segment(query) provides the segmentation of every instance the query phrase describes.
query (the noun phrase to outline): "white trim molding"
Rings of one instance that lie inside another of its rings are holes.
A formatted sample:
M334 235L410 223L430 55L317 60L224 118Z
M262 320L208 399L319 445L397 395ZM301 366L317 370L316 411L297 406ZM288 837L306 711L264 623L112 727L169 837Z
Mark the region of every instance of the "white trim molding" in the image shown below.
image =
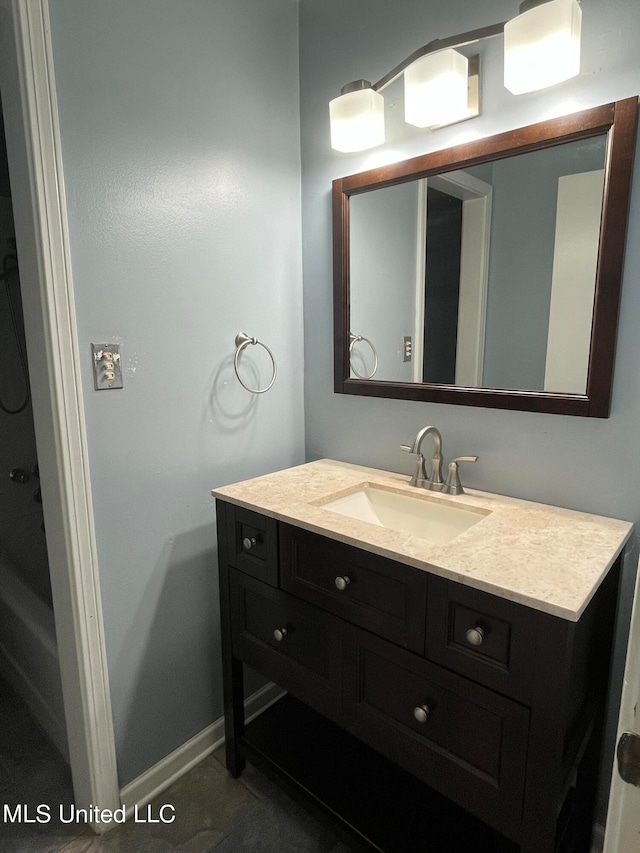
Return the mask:
M12 30L3 37L2 85L8 89L7 140L23 293L23 302L37 444L43 492L45 518L68 741L76 804L80 808L116 809L120 804L96 551L83 404L58 115L52 53L48 0L0 0L3 20ZM91 824L98 833L108 827Z
M123 788L120 793L122 803L125 808L126 817L129 818L135 807L142 808L224 743L224 717L221 717ZM245 716L247 724L281 698L284 693L276 684L269 683L249 697L245 702Z

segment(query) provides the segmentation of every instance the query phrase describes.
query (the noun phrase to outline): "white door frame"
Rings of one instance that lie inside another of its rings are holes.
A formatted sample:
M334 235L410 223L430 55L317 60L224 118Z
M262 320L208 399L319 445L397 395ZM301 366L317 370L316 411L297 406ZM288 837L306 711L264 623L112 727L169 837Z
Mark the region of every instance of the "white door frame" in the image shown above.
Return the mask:
M10 173L21 276L36 437L43 494L46 531L70 759L76 804L80 808L116 809L120 805L97 560L82 391L58 117L51 44L48 0L0 0L2 23L14 31L3 35L3 56L0 60L0 85L11 93L5 104ZM96 832L103 832L109 825L91 822Z
M455 171L422 179L419 184L417 221L415 325L414 340L414 382L422 382L425 312L429 310L425 300L427 204L427 185L463 201L458 330L456 360L455 384L467 387L482 387L489 273L489 253L493 186L462 170Z

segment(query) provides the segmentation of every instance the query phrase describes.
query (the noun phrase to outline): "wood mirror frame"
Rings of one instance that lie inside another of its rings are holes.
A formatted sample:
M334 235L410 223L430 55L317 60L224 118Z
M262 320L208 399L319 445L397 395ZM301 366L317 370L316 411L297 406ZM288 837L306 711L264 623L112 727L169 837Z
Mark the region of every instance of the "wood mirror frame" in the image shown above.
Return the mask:
M626 232L637 124L638 98L633 97L386 166L334 180L332 190L334 261L334 338L335 392L348 394L604 418L609 415ZM595 289L594 306L586 394L570 394L433 384L384 381L350 378L349 353L350 312L349 275L350 244L349 231L350 196L360 193L583 139L607 135L604 190Z

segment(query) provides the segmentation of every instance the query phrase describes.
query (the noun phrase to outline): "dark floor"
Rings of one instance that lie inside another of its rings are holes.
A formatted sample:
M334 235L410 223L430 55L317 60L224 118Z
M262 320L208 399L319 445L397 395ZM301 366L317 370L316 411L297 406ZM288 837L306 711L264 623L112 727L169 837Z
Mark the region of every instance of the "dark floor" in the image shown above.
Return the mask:
M151 806L151 814L156 818L163 803L175 808L175 820L172 824L126 823L99 837L82 825L61 823L59 814L68 819L72 802L71 778L66 764L33 722L21 700L4 682L0 681L0 853L51 853L62 850L68 853L163 853L174 850L183 853L236 853L350 853L350 849L285 795L253 767L247 767L240 780L231 779L223 765L224 753L222 749L207 758L158 797ZM38 805L47 806L51 819L45 824L12 823L6 818L5 803L13 814L18 804L26 804L22 812L34 820ZM146 807L140 814L146 817Z

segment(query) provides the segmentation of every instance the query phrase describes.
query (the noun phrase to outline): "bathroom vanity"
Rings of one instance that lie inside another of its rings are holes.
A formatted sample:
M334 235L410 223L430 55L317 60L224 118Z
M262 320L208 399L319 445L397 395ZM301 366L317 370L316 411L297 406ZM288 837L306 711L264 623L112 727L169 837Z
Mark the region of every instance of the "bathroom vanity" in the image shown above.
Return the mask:
M246 759L278 775L292 791L338 820L365 849L392 851L469 849L529 853L588 851L597 779L621 554L633 527L628 523L475 491L456 496L435 495L408 486L406 476L324 460L216 490L227 760L232 776L241 774ZM288 693L251 724L244 725L243 665L253 668ZM395 511L379 520L363 520L353 502L380 495ZM423 515L436 518L435 527L420 529Z

